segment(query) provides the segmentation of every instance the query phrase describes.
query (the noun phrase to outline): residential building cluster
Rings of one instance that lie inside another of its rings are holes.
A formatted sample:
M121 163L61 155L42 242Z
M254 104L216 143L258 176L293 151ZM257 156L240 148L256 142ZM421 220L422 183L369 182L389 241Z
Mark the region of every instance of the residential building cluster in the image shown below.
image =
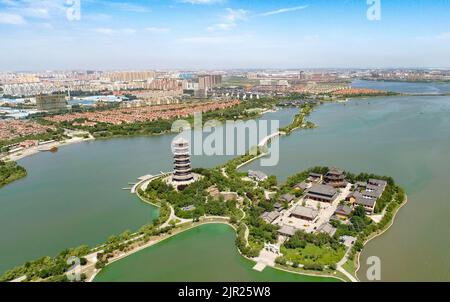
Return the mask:
M48 132L48 130L55 130L55 128L51 126L42 125L33 121L27 120L17 120L9 119L7 120L0 120L0 140L10 140L15 138L27 136L32 135L36 135Z
M376 90L372 89L358 88L344 88L346 89L342 89L335 91L332 92L332 95L339 96L343 96L362 95L378 95L386 93L383 91Z
M88 122L89 126L93 126L97 123L105 123L117 125L124 123L145 122L160 119L167 119L185 117L190 116L197 112L204 112L228 108L236 105L240 103L239 99L225 102L206 102L200 103L178 104L163 105L154 107L150 106L138 108L124 108L90 112L84 112L50 116L45 118L47 120L53 122L72 122L76 120L84 120Z
M361 78L369 80L401 81L450 81L450 71L441 69L433 70L435 69L390 69L386 70L368 70L360 73L357 75Z
M295 85L292 90L299 93L318 94L328 94L336 92L337 91L350 89L349 84L345 83L327 83L307 82L309 83Z

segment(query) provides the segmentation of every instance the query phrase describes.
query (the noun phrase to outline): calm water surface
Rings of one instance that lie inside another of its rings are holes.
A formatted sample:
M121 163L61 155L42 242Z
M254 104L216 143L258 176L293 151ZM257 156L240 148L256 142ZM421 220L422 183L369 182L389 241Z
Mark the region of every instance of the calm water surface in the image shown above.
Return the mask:
M354 172L366 171L392 176L407 190L409 202L400 212L393 227L387 233L367 244L362 256L363 267L359 274L360 279L365 279L365 262L368 256L379 256L382 261L382 279L386 281L397 280L450 280L450 187L449 182L450 160L450 97L428 97L422 96L361 99L342 104L326 104L318 108L310 117L319 127L312 130L298 131L280 139L280 161L276 167L262 167L256 162L245 169L260 169L283 180L290 175L314 165L336 166ZM0 271L30 259L57 252L66 247L103 242L110 234L119 233L127 229L136 229L157 215L156 209L140 203L130 193L120 190L139 175L171 170L170 148L171 136L117 139L63 147L57 154L42 154L20 161L29 171L28 177L0 190L0 234L2 242ZM237 253L231 239L234 235L230 230L221 232L200 231L196 236L182 234L180 241L210 238L193 245L188 255L200 254L199 260L192 256L185 259L180 256L175 264L161 265L157 271L140 271L138 275L124 274L129 281L138 278L173 280L176 267L183 267L183 277L197 280L218 274L226 262L230 268L227 279L260 280L249 273L243 273L252 265L237 257L223 262L213 254L218 253L208 241L214 239L219 247L221 241L231 240L226 253ZM179 255L192 245L188 244L179 249L177 236L168 241L169 250L165 251L166 242L137 254L139 261L132 256L124 260L131 265L156 265L152 255L161 255L161 249L169 255ZM193 160L194 166L211 167L227 160L220 157L198 157ZM296 111L287 109L268 115L272 118L281 118L286 124ZM194 271L188 269L189 262L215 258L217 266L206 260L207 265L198 265ZM113 268L117 265L120 272L125 265L120 261L111 266L112 274L104 277L117 280ZM273 280L284 278L272 275ZM215 251L207 256L208 250Z
M437 94L448 93L450 92L450 83L425 83L403 82L375 81L357 80L352 82L352 87L359 88L367 88L394 92L403 93Z
M382 262L382 277L384 281L399 280L450 280L450 187L449 179L450 167L450 97L393 97L350 101L346 104L325 104L312 114L311 118L319 127L313 130L296 132L289 136L281 138L280 163L274 167L260 167L256 162L246 169L260 169L268 173L276 175L281 179L311 166L336 166L354 172L372 172L383 175L390 175L407 190L409 200L408 205L401 210L392 228L382 236L370 242L366 247L362 256L363 267L359 274L360 279L365 279L366 259L370 256L379 256Z
M48 255L55 255L66 248L86 244L92 246L104 242L111 234L118 234L126 230L136 231L141 226L152 221L158 214L157 208L141 203L138 198L121 188L132 187L128 184L136 181L139 176L172 170L172 154L170 148L173 135L124 138L95 141L65 146L56 153L41 153L19 161L28 171L28 177L0 189L0 273L24 262ZM229 160L230 156L194 156L193 167L213 167ZM295 114L294 110L284 109L274 113L267 113L262 119L267 120L276 119L281 121L281 125L288 125Z
M190 230L168 239L156 245L138 252L106 267L94 280L100 282L108 282L123 281L127 282L142 281L176 282L191 281L249 281L310 282L339 281L333 278L320 278L282 272L268 267L261 273L252 269L255 263L241 256L235 246L235 231L229 226L221 224L209 224Z

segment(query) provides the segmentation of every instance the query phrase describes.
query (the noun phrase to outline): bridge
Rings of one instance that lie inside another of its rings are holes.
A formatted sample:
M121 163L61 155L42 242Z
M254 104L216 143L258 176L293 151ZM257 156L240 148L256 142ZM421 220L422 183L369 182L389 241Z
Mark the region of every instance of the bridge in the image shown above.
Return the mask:
M271 134L263 138L258 145L258 147L262 147L266 145L272 138L282 135L283 135L286 133L279 131L276 132Z

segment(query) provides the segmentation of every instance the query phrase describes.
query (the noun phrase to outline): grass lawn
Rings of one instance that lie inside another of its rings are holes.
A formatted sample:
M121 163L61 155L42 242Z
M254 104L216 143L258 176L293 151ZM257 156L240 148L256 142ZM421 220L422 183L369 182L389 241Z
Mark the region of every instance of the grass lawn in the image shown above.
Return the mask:
M287 249L283 247L281 251L285 256L287 260L300 263L301 264L314 264L329 265L337 263L341 260L345 253L345 248L340 248L335 250L330 247L326 245L321 247L312 244L308 244L302 249Z
M356 269L355 262L354 260L348 260L342 267L348 272L352 275L354 276L356 275L355 272Z

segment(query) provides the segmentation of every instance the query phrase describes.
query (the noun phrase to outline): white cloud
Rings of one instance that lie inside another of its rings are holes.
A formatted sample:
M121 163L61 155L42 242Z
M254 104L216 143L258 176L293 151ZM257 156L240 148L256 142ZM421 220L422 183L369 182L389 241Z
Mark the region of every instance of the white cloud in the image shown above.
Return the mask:
M236 27L238 21L243 21L248 19L248 14L249 12L243 9L234 9L228 8L226 9L227 13L223 16L223 22L215 24L206 28L209 31L225 30L230 30Z
M219 23L208 27L207 28L208 31L225 30L229 30L237 26L236 25L235 23Z
M243 9L235 9L227 8L227 14L225 17L226 20L230 22L235 22L241 20L246 20L248 16L248 11L247 11Z
M96 28L93 30L97 33L110 36L118 34L132 35L136 33L137 32L135 29L131 28L115 29L111 28L107 28L101 27L103 28Z
M62 15L66 12L65 4L65 0L42 0L38 1L32 0L18 0L14 1L8 0L0 0L0 3L4 5L5 10L1 15L7 15L9 21L21 24L25 23L29 18L34 19L47 19L58 14Z
M111 19L112 18L110 15L102 13L94 13L90 14L85 14L84 13L83 18L91 21L106 21Z
M147 31L153 33L166 33L170 31L170 29L169 28L157 27L148 27L144 29Z
M41 28L48 29L53 29L53 25L50 23L46 22L42 22L40 23L36 23L35 25Z
M446 33L442 33L437 36L437 39L442 40L450 40L450 32L444 32Z
M29 17L40 18L44 19L48 19L50 17L48 9L43 7L28 7L30 8L25 8L21 11L22 15Z
M181 0L178 2L183 3L187 3L197 5L206 5L213 4L222 3L225 1L223 0Z
M224 44L235 43L244 42L246 38L243 36L231 36L227 35L229 36L198 36L183 38L179 39L178 41L183 43L194 44L208 45L219 44Z
M131 3L124 2L122 3L110 3L110 6L114 7L121 10L126 11L140 13L146 13L151 11L151 9L145 6L139 5L138 5Z
M129 28L125 28L121 30L119 30L119 33L121 33L129 35L135 34L137 31L135 29Z
M95 32L106 35L113 35L115 32L116 31L110 28L97 28L93 30L95 31Z
M26 22L24 18L21 15L9 13L0 13L0 24L19 25L25 24Z
M308 7L307 5L303 5L305 6L301 6L286 8L282 8L277 10L266 12L259 15L263 16L269 16L284 13L291 12L295 11L302 10Z
M19 3L17 1L9 0L0 0L0 3L6 6L17 6Z

